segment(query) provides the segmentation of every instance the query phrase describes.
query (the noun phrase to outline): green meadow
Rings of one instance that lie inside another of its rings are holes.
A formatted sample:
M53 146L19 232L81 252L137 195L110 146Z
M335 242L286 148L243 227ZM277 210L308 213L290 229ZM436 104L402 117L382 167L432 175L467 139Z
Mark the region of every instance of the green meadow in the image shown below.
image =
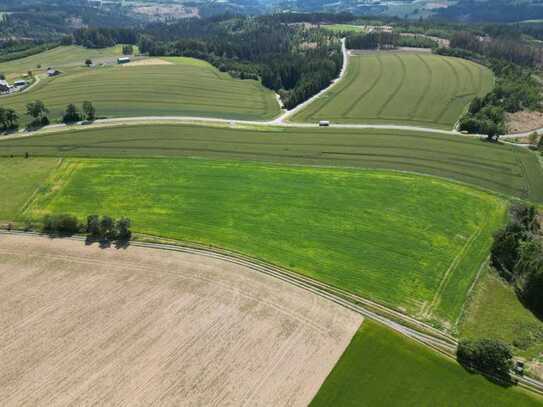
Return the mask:
M313 122L321 120L328 120L337 123L399 124L417 126L451 129L474 97L486 95L493 87L493 75L489 69L465 60L422 53L407 53L381 52L350 57L348 68L345 78L316 100L293 117L291 121Z
M4 222L13 221L19 218L26 205L29 201L45 184L48 177L59 164L60 160L55 158L33 158L25 159L20 157L0 159L0 222Z
M83 220L91 213L108 214L114 217L127 216L132 219L136 232L225 248L276 264L332 285L427 318L450 321L456 318L463 303L464 296L486 255L492 231L501 224L506 203L494 196L468 187L434 178L390 172L290 166L245 162L231 162L185 159L67 159L51 179L48 187L36 197L25 215L36 220L49 213L73 213Z
M525 406L540 406L543 402L540 397L517 388L505 388L494 384L479 375L471 374L466 371L455 362L415 342L373 322L366 320L337 364L322 386L311 404L312 407L327 406L357 407L362 406L429 406L482 406L518 407Z
M543 351L543 321L539 320L532 312L525 308L518 298L513 288L498 277L494 271L488 270L481 278L467 302L464 314L460 324L460 334L465 337L474 338L496 338L511 345L516 354L530 359L539 356Z
M238 80L220 72L209 64L187 58L170 59L171 64L133 66L119 65L91 68L82 68L72 71L68 74L43 80L29 92L4 98L4 103L24 116L26 103L36 100L42 100L50 112L50 118L54 121L59 119L70 102L79 106L86 100L93 102L99 117L172 116L197 116L239 119L270 119L280 114L280 108L273 93L253 80Z

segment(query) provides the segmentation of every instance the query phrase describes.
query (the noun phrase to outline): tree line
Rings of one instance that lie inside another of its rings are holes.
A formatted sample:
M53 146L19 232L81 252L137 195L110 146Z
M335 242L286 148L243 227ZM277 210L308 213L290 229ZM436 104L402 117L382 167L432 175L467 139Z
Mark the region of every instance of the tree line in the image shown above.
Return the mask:
M171 24L156 24L151 26L140 37L138 44L141 52L154 56L183 56L199 58L209 62L220 70L238 78L260 80L264 86L278 92L286 108L291 108L306 100L327 86L340 72L343 61L340 40L332 33L298 24L277 23L277 17L245 17L227 18L217 17L206 19L188 19Z
M93 215L88 216L85 224L79 222L78 218L69 214L56 214L52 215L47 215L43 218L42 227L43 232L55 235L71 235L81 233L86 233L88 239L95 241L112 241L125 242L131 239L132 233L130 229L131 225L130 219L123 217L116 219L106 215L103 216Z
M75 123L84 120L93 122L96 118L96 110L91 101L84 101L82 104L82 112L80 112L76 105L72 104L67 105L66 109L61 118L61 121L66 124ZM37 100L26 104L26 115L30 117L30 121L27 128L31 129L35 129L46 126L50 124L49 114L49 110L41 100ZM0 107L0 132L13 131L19 129L19 116L13 109Z
M434 40L423 35L404 36L397 32L388 32L380 31L382 32L360 33L350 33L346 38L346 44L348 49L369 49L373 50L380 49L393 49L399 47L428 48L438 48L438 43Z
M495 234L493 245L491 249L491 265L498 275L513 287L522 303L541 319L543 315L543 242L541 232L541 226L538 219L538 212L535 206L518 203L510 207L508 224Z

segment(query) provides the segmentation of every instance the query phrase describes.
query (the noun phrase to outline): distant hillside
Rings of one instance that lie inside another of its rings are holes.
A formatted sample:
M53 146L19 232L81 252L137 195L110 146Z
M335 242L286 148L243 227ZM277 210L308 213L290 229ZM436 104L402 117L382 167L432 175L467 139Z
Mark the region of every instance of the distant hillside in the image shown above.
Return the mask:
M435 13L439 17L454 20L474 22L513 22L539 19L543 19L543 0L460 0L457 4L444 9L439 10Z

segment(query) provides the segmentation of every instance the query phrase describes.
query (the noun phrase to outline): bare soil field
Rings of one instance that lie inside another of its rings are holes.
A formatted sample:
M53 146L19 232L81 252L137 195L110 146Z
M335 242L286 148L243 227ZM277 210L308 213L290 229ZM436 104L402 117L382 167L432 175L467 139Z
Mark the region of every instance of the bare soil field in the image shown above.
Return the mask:
M536 129L543 128L543 112L533 111L521 111L516 113L506 113L507 124L509 132L514 133L530 131Z
M155 249L132 247L121 249L88 246L77 240L22 236L0 235L0 391L2 406L23 405L240 405L307 405L311 400L347 346L361 322L361 317L319 297L244 267L205 256Z
M121 65L124 67L145 66L158 65L170 65L173 63L160 58L145 58L147 59L143 59L132 61L128 63Z

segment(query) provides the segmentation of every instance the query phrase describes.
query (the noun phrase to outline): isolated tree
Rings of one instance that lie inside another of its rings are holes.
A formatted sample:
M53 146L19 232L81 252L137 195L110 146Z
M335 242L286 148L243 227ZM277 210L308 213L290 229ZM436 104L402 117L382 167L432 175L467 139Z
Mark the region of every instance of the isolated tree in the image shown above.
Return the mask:
M90 236L95 237L101 236L100 235L101 229L99 216L97 215L89 215L87 218L87 232Z
M95 109L93 105L90 101L84 101L83 104L83 111L85 115L86 120L89 121L94 121L96 117L96 113Z
M116 230L117 238L122 241L126 241L131 239L131 233L130 229L131 223L130 219L126 218L123 217L116 222Z
M13 129L18 127L18 120L19 118L17 113L12 109L6 109L5 112L5 118L6 128L9 129Z
M5 74L1 73L0 74L0 80L5 80Z
M132 45L123 45L122 50L123 55L132 55L134 51Z
M510 370L513 365L512 359L513 355L509 346L499 340L489 339L480 339L478 340L460 340L457 350L457 359L460 364L470 371L477 371L491 377L496 380L507 383L511 381L510 374Z
M537 145L538 139L538 133L536 132L532 132L528 137L529 142L533 145Z
M86 59L85 61L85 65L88 67L90 67L93 63L91 59Z
M112 218L108 216L103 216L100 221L100 236L109 239L111 239L115 237L115 229L114 231L115 226L114 222Z
M26 114L34 119L31 124L31 126L46 125L50 123L47 116L49 112L42 101L37 100L26 105Z
M69 104L67 107L65 112L63 116L63 122L66 123L73 123L78 121L82 119L78 111L76 106L73 104Z
M537 208L533 205L529 205L521 202L517 202L512 204L509 211L511 219L511 222L519 224L523 231L524 235L538 233L540 229L540 226L538 220L538 212Z

